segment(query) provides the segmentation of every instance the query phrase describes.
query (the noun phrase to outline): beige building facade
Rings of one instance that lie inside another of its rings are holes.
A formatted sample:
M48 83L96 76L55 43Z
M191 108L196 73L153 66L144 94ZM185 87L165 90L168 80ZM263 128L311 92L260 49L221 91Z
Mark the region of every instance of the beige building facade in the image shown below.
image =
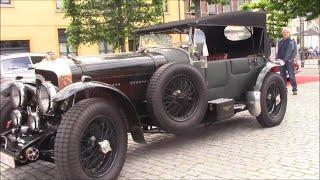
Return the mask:
M81 45L77 52L76 52L66 44L67 37L65 31L69 24L69 19L65 17L62 7L62 0L1 0L0 9L1 7L1 33L0 37L1 43L1 54L20 52L43 52L54 51L56 56L64 56L68 54L87 55L93 55L95 54L112 52L113 48L103 43L92 45ZM184 19L184 5L183 0L164 0L164 9L163 20L166 22Z

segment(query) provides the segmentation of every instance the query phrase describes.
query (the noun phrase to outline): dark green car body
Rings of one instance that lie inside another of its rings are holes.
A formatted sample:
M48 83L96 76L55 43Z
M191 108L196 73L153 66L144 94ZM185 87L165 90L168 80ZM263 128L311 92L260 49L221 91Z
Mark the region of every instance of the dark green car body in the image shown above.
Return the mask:
M135 31L135 35L154 34L184 34L190 37L186 45L169 45L146 48L142 47L135 52L100 56L93 61L72 59L72 64L57 62L45 64L35 69L37 79L35 84L25 84L20 81L9 82L1 85L1 93L6 94L12 87L16 87L20 98L13 114L14 118L21 118L7 131L2 133L1 150L13 157L18 161L24 161L26 149L35 148L42 158L49 161L54 161L53 153L55 138L62 120L77 103L91 98L96 99L101 99L111 104L121 115L120 119L124 120L125 132L130 132L134 141L141 143L145 142L143 133L151 127L156 127L172 133L180 134L186 130L205 123L232 117L237 112L247 110L255 117L259 117L261 113L261 94L264 81L274 68L283 64L279 61L271 63L269 59L270 51L266 30L266 16L264 12L233 12L223 14L162 24ZM165 98L166 91L175 86L174 81L176 77L184 78L190 87L183 87L187 91L195 91L191 96L179 89L182 85L171 92L168 97L174 96L175 102L182 104L174 115L167 109ZM40 97L41 88L48 94L45 98ZM212 120L206 113L215 116ZM278 96L273 99L278 104ZM196 105L188 106L189 101ZM34 124L28 122L33 118ZM181 114L181 118L175 118ZM285 93L280 96L284 98ZM19 159L22 155L24 159Z

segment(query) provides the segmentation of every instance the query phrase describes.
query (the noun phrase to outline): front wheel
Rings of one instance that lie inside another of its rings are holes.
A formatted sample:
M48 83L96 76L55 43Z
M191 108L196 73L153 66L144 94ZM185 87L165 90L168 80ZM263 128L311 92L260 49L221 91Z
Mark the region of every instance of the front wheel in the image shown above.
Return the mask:
M261 114L257 117L258 123L265 127L272 127L280 124L282 121L285 115L287 104L287 92L286 85L283 79L279 74L275 73L269 73L265 79L262 86L261 91Z
M55 160L58 170L64 179L115 179L119 175L125 160L127 148L127 133L125 127L124 121L120 113L111 105L102 99L93 98L81 101L67 111L60 124L55 141Z

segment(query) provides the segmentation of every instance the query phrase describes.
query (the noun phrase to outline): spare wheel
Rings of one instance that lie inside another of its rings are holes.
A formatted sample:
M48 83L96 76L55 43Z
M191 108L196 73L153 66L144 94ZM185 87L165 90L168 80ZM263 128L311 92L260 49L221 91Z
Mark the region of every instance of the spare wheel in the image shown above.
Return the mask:
M154 73L149 82L147 93L147 103L148 111L162 129L175 134L180 134L198 125L202 121L207 109L207 90L204 78L198 70L189 64L181 63L169 63L162 66Z

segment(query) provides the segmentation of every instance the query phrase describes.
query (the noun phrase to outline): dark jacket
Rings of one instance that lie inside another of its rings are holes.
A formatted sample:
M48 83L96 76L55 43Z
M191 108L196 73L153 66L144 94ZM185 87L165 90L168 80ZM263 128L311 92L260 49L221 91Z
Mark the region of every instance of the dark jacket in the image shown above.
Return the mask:
M283 60L289 62L293 62L293 61L297 54L297 45L294 39L290 39L290 42L285 52L285 56L284 56ZM277 60L279 57L279 49L278 50L276 58ZM283 40L282 38L279 42ZM279 47L279 43L278 42L278 47Z

